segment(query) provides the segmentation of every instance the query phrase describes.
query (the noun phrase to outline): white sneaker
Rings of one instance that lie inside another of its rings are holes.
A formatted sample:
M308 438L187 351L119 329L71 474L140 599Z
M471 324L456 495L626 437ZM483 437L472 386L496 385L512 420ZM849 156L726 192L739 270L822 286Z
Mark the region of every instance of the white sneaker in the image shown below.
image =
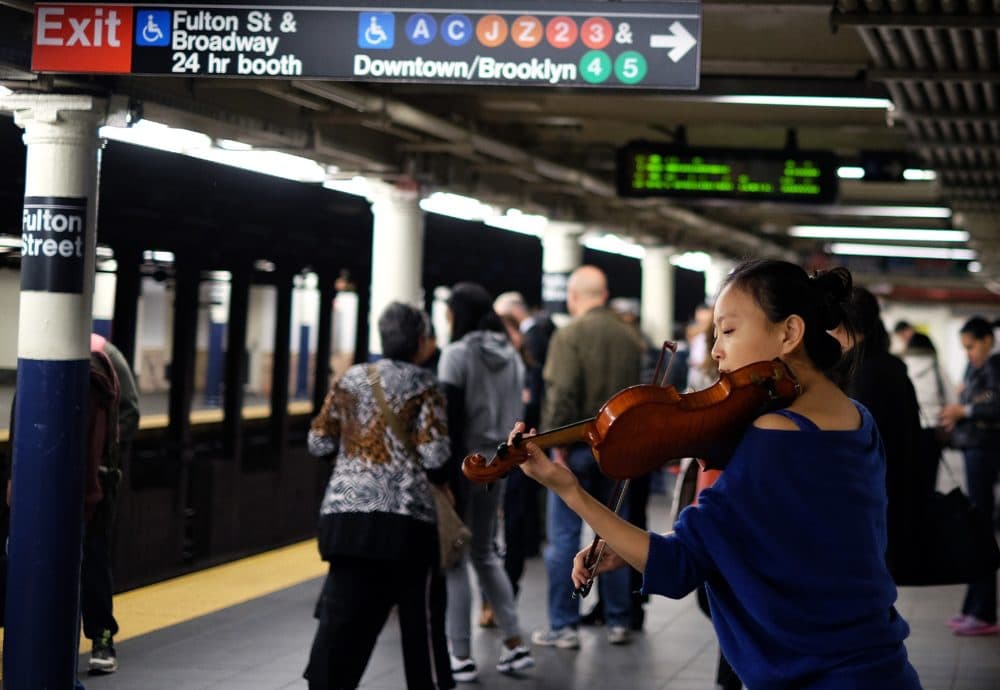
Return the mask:
M464 659L459 659L450 654L450 664L453 677L456 682L472 682L476 681L478 677L478 673L476 665L474 661L471 657Z
M580 645L578 633L574 628L569 627L565 627L557 630L548 629L535 631L532 635L532 642L537 645L542 646L553 646L562 649L578 649Z
M607 638L609 643L615 645L621 645L628 644L630 640L630 634L628 629L624 626L613 626L608 629Z
M535 662L528 647L523 645L518 645L512 649L503 647L497 666L497 670L502 673L508 673L512 671L520 671L534 666Z

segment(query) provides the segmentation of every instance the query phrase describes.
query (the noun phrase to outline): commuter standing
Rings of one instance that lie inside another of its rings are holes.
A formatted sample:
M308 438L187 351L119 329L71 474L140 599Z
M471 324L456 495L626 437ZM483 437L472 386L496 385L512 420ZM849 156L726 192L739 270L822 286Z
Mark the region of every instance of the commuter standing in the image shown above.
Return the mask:
M397 606L407 687L411 690L454 688L443 640L432 639L435 630L444 630L433 621L436 597L446 596L434 586L439 557L435 507L426 470L442 466L450 456L444 400L432 373L419 366L419 360L429 354L423 313L407 305L392 302L377 320L384 357L372 365L354 364L332 386L320 414L313 421L307 441L311 455L334 458L333 470L320 509L319 550L330 566L317 609L319 621L305 674L311 690L337 690L357 687L392 606Z
M516 599L526 558L537 555L541 541L541 520L539 500L542 489L536 482L528 480L517 467L507 474L503 508L504 554L504 567L511 582ZM523 392L523 418L527 424L538 427L544 388L541 375L549 340L555 327L546 315L531 316L521 293L505 291L494 300L494 309L502 318L513 322L521 336L520 352L525 365L525 376Z
M607 308L608 291L605 273L593 266L581 266L570 275L567 285L567 307L573 322L555 332L550 343L544 374L546 394L542 417L542 429L549 429L579 421L595 415L602 404L615 393L639 382L644 351L634 333ZM578 626L580 622L579 601L572 597L573 587L566 577L580 544L582 522L555 492L549 491L547 506L547 526L548 544L544 553L548 582L549 629L535 631L531 639L535 644L566 649L579 649ZM613 644L628 643L631 618L630 575L625 569L600 578L599 589L604 608L608 640ZM613 489L611 480L601 473L588 446L580 444L567 448L553 448L555 462L570 469L585 491L605 502Z
M100 335L91 334L91 353L102 353L110 361L118 391L116 416L117 428L109 431L109 436L101 447L101 455L97 475L101 490L101 498L94 507L93 515L85 523L82 547L81 578L81 608L84 636L93 642L88 665L91 674L108 674L117 671L118 663L113 638L119 629L113 613L112 537L118 488L122 477L122 468L129 457L131 445L137 431L140 417L137 385L129 364L118 348Z
M919 455L921 462L922 493L929 496L936 488L938 467L942 450L942 434L939 424L939 418L942 410L949 401L951 388L941 370L935 347L929 337L921 333L915 333L910 339L907 347L901 355L914 388L919 406L922 431Z
M884 446L886 467L885 479L888 502L887 524L888 542L886 557L890 572L897 583L904 584L919 572L922 566L919 547L921 536L916 528L923 503L928 497L923 494L924 476L920 454L921 427L917 399L905 365L901 359L889 352L890 338L883 324L877 298L870 291L856 286L844 308L854 334L842 325L833 331L846 355L838 367L844 388L848 396L864 405L872 415Z
M499 315L494 311L490 295L481 285L466 282L455 284L447 301L453 340L442 350L438 372L447 399L449 432L451 436L454 474L452 486L456 496L456 506L472 533L470 551L447 572L448 598L447 628L452 657L452 673L457 681L472 682L478 677L478 670L471 653L471 621L472 599L468 572L470 564L475 571L480 588L491 605L504 640L496 669L503 673L525 669L535 664L530 651L523 643L511 584L494 546L499 506L503 496L504 480L489 486L470 483L459 471L462 458L470 453L492 452L506 435L506 427L523 412L524 365L509 339Z
M986 319L977 316L966 322L960 332L961 342L967 354L968 362L958 403L946 405L941 414L941 423L951 434L951 444L964 452L968 493L973 503L984 513L992 518L995 504L994 490L1000 471L1000 355L990 355L995 343L992 326ZM958 636L995 635L1000 631L997 624L997 580L994 572L978 580L970 583L960 613L947 622Z

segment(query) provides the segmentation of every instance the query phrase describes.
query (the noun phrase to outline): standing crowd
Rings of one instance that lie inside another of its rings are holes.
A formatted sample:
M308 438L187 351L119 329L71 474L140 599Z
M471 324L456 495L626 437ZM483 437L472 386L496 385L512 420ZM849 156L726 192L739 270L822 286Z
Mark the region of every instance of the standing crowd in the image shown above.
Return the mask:
M718 687L920 688L904 644L910 628L895 609L896 586L918 583L925 554L917 526L936 485L940 453L945 444L964 450L968 490L977 508L991 515L1000 459L1000 366L989 322L974 317L960 330L969 363L957 398L942 373L933 344L924 334L911 333L901 358L893 354L876 298L841 268L811 276L787 261L747 261L729 275L713 307L700 307L664 376L680 393L708 387L721 375L755 362L780 358L796 376L801 394L788 408L764 414L742 431L725 471L710 475L684 462L674 500L683 508L671 532L647 531L644 514L651 478L637 478L639 489L616 513L605 507L613 488L585 443L542 450L528 442L528 461L491 485L474 484L461 473L462 458L474 452L490 456L500 441L522 431L554 429L589 418L617 391L648 380L659 352L638 329L634 305L609 303L606 276L593 265L574 270L567 284L568 323L557 330L545 313L531 313L517 292L493 297L478 283L455 284L448 299L449 344L438 350L429 317L417 308L394 302L379 317L382 359L353 366L335 381L309 433L309 450L333 464L322 504L319 545L330 568L315 612L319 622L305 676L313 689L356 688L391 609L397 606L408 688L449 688L478 679L478 663L492 656L500 673L522 672L535 665L530 644L572 650L580 648L579 627L595 616L604 622L608 644L624 645L643 624L643 601L655 594L678 598L697 590L721 643ZM996 570L971 582L960 612L948 622L957 635L997 635ZM542 552L547 576L547 626L528 635L519 621L517 599L525 558ZM453 563L440 560L437 493L468 527L466 547ZM498 650L473 649L471 629L478 609L480 625L499 627ZM595 566L586 561L580 538L585 523L601 536L606 556ZM573 591L598 574L599 609L584 617ZM473 574L482 600L473 601Z

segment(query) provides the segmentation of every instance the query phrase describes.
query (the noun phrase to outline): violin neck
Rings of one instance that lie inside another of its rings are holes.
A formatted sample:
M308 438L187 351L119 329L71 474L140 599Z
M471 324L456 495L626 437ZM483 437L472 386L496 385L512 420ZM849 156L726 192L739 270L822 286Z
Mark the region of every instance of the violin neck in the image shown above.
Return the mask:
M584 433L588 424L594 421L592 418L530 436L525 436L523 440L529 440L543 449L560 446L567 446L575 443L584 441Z

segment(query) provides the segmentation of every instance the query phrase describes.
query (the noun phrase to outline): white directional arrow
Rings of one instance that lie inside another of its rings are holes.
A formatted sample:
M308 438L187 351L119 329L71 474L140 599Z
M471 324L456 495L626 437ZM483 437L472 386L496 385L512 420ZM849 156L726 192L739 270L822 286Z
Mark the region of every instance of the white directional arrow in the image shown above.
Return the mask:
M650 48L671 48L668 56L673 62L677 62L696 45L697 41L680 22L674 21L669 28L670 34L654 34L650 35Z

